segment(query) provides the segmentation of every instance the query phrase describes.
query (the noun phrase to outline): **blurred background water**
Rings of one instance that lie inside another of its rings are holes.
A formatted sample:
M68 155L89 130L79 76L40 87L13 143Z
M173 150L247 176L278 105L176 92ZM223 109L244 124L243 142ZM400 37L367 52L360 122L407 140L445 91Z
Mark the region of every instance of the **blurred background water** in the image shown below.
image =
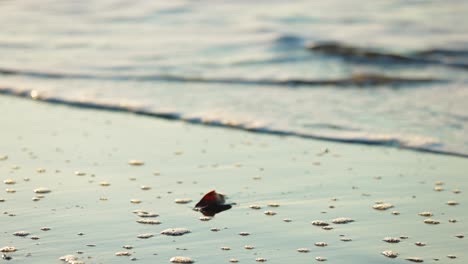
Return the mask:
M468 155L468 2L463 0L429 1L390 0L386 1L168 1L59 1L0 1L0 85L13 91L34 90L45 98L53 98L71 102L90 102L96 104L121 105L156 113L171 113L178 118L203 123L219 123L235 127L338 140L347 140L360 143L377 143L440 152Z

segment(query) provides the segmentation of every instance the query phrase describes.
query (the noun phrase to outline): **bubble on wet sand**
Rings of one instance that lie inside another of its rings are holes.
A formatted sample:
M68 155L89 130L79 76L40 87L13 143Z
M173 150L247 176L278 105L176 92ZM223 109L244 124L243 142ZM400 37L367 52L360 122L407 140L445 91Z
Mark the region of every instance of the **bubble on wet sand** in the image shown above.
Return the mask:
M385 210L395 207L392 204L388 203L379 202L373 205L373 209L380 210L382 211Z
M140 160L130 160L129 159L128 164L134 166L139 166L144 165L144 162Z
M256 260L255 258L256 262L265 262L268 260L264 258L256 258Z
M7 253L9 253L17 251L17 249L15 247L11 246L6 246L2 248L0 248L0 252Z
M425 261L424 260L418 257L409 257L407 258L404 259L411 262L421 263Z
M254 246L250 245L245 245L244 248L248 250L251 250L255 248Z
M141 202L141 200L137 199L132 199L129 201L133 204L140 204Z
M389 250L386 250L380 253L386 257L390 258L394 258L398 257L399 254L397 252Z
M166 229L160 232L162 235L173 236L180 236L192 232L188 229L184 228L168 228L170 229Z
M0 161L3 161L8 159L8 156L6 155L0 155Z
M456 201L450 200L451 201L447 201L447 205L454 206L460 204Z
M37 171L35 172L40 173L44 173L47 171L43 168L39 168L35 170Z
M52 229L48 227L41 227L40 230L44 231L48 231Z
M391 214L394 215L400 215L400 212L398 211L392 211Z
M421 246L420 247L426 246L426 243L422 242L415 242L416 247L417 246Z
M288 223L293 221L291 220L293 219L288 218L284 218L283 221Z
M118 251L120 252L116 252L115 255L118 256L131 256L131 253L127 251Z
M210 231L214 232L218 232L221 230L218 228L211 228Z
M34 192L39 194L43 194L50 193L51 191L51 190L45 187L40 187L35 189L34 188Z
M317 242L313 244L316 246L321 247L329 246L328 245L326 242Z
M439 192L444 190L444 188L440 186L435 186L434 189L434 191L438 191Z
M229 259L229 262L233 263L237 263L240 261L236 260L238 259L233 258Z
M306 253L310 252L310 249L306 248L298 248L297 251L301 253Z
M121 248L128 249L133 249L133 246L131 245L125 245Z
M175 199L174 202L178 204L187 204L191 202L192 202L192 200L187 198L182 198L180 199Z
M332 226L324 226L320 227L324 230L328 230L327 231L334 229Z
M328 226L329 224L327 222L319 220L314 220L313 222L312 220L312 225L317 226L323 226L321 227L325 226Z
M9 178L7 180L6 178L3 182L5 183L3 184L12 185L16 183L17 182L13 179Z
M195 261L189 257L181 256L175 256L170 259L170 262L175 263L194 263Z
M161 224L161 222L157 220L151 219L144 218L136 220L137 223L144 224L153 225L157 225Z
M137 235L137 238L143 239L147 239L153 237L153 234L149 233L143 233L145 234L141 234Z
M341 237L340 240L344 242L348 242L352 241L352 239L347 237Z
M337 224L344 224L354 222L354 220L350 218L342 217L338 218L334 219L333 218L332 223Z
M272 211L265 211L264 214L269 216L273 216L276 215L276 212Z
M434 185L439 186L441 186L445 184L441 181L436 181L434 184Z
M250 205L249 208L256 210L262 209L261 208L261 206L259 205Z
M458 189L453 189L452 192L456 194L459 194L461 191Z
M39 196L34 196L32 199L32 201L36 201L34 202L39 201L40 201L41 198L37 197Z
M425 218L424 223L434 225L440 224L440 221L429 218L427 219L426 220Z
M322 262L327 260L327 258L320 256L315 257L315 260L318 261Z
M87 174L85 172L81 171L75 171L75 175L78 176L84 176Z
M221 247L221 250L227 251L232 250L230 249L232 248L228 247L224 246L226 247Z
M37 236L31 236L30 238L33 240L38 240L41 239Z
M279 207L281 206L277 203L269 203L268 206L271 207Z
M433 215L433 213L432 212L424 211L426 212L422 212L418 213L419 216L428 217L434 216Z
M13 233L14 236L25 237L29 235L31 233L24 231L18 231Z
M16 193L16 190L15 189L7 188L5 191L8 193Z
M151 190L151 187L146 185L142 185L141 187L140 185L140 189L146 191L147 190Z

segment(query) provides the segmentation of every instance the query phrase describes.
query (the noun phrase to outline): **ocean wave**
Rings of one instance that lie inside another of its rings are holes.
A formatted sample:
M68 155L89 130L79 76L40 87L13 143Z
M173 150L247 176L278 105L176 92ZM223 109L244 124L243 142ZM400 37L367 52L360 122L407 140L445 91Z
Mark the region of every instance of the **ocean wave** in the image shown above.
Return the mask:
M468 50L433 49L417 51L406 54L401 54L383 51L373 48L365 48L332 41L310 43L306 48L311 51L328 55L341 57L347 59L357 60L369 63L388 63L411 64L422 64L437 65L461 69L468 70L468 63L465 62L453 61L454 58L458 58L461 56L468 56Z
M251 132L262 134L297 137L301 138L337 142L370 145L393 147L421 152L447 155L468 158L468 154L437 149L433 147L440 145L439 141L433 138L418 136L411 137L400 135L381 134L356 131L342 134L324 133L323 134L297 131L267 126L259 122L244 122L237 120L232 120L214 116L198 116L188 115L174 111L164 111L150 110L143 106L126 105L117 103L88 100L75 100L41 94L35 90L31 90L6 87L0 87L0 94L5 95L31 99L46 103L62 105L73 107L108 111L132 113L138 115L170 120L185 122L193 124L226 128ZM333 126L331 123L326 126Z
M195 83L218 84L247 85L280 86L285 87L302 87L325 86L348 87L368 87L384 85L395 86L425 84L446 82L446 80L432 78L416 77L403 77L375 74L364 73L351 75L350 77L331 79L300 79L296 78L282 79L258 79L236 78L210 78L175 75L156 74L146 75L103 75L83 74L33 71L6 69L8 68L0 68L0 74L7 75L18 75L38 78L57 79L83 79L106 80L114 80L123 81L127 80L134 81L157 81Z

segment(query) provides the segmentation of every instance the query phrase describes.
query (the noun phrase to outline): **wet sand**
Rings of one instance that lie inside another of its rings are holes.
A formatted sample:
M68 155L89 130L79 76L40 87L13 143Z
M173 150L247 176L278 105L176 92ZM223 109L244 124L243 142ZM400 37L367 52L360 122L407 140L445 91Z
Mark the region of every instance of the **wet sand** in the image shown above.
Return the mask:
M123 113L117 113L52 105L11 97L0 97L1 124L0 151L0 180L3 188L0 193L1 225L0 248L5 251L17 251L1 253L12 263L67 263L58 258L72 254L75 258L67 257L69 263L78 260L88 263L144 263L167 263L176 256L188 257L198 263L257 263L313 263L322 259L327 263L412 263L408 259L422 259L426 263L466 263L468 200L467 159L387 148L336 143L235 131L224 128L211 128ZM227 195L228 203L236 203L231 209L206 218L191 209L203 195L213 189ZM183 235L174 236L161 234L165 229L185 230Z

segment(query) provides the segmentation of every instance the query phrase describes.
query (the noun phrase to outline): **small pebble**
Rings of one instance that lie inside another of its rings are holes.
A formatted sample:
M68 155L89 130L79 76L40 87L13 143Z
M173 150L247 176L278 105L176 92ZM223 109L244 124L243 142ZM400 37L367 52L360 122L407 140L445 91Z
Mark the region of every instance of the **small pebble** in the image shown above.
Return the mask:
M400 239L398 238L390 237L386 237L382 240L385 242L390 243L399 243L400 241Z
M276 215L276 212L272 211L265 211L264 214L269 216L273 216Z
M427 212L422 212L418 213L418 215L426 217L430 217L434 215L430 212L425 211Z
M4 183L5 184L12 185L16 183L17 182L13 179L9 179L11 178L7 179L3 181Z
M248 250L254 249L256 247L249 245L245 245L244 248Z
M12 234L15 236L24 237L25 237L29 235L31 233L24 231L18 231Z
M229 262L233 263L237 263L240 261L236 260L238 259L233 258L229 259Z
M440 221L432 219L428 218L430 219L426 219L425 218L424 223L434 225L440 224Z
M262 209L261 208L261 206L257 205L250 205L249 208L256 210Z
M410 257L405 259L412 262L420 263L424 262L423 259L422 259L418 257Z
M78 176L84 176L87 174L85 172L79 171L75 171L75 175Z
M118 256L131 256L131 253L127 251L119 251L121 252L116 252L115 255Z
M100 182L99 185L105 187L107 187L111 185L109 182L103 181L104 182Z
M352 240L352 239L347 237L343 237L339 239L342 241L347 242L353 241Z
M147 239L153 237L153 235L149 233L143 233L145 234L140 234L136 237L142 239Z
M209 216L202 216L200 217L199 218L200 221L205 221L203 222L208 221L209 221L213 218Z
M135 199L131 199L130 202L134 204L137 204L141 203L141 200Z
M239 235L242 236L248 236L251 234L247 232L240 232Z
M395 207L391 204L389 203L378 203L374 205L373 204L373 208L377 210L386 210L390 208L391 208Z
M386 250L386 251L381 252L381 254L389 258L396 258L399 254L396 252L390 250Z
M170 229L166 229L160 232L162 235L173 236L180 236L192 232L188 229L184 228L168 228Z
M333 227L331 226L323 226L321 227L323 230L327 230L328 231L333 229Z
M40 173L44 173L47 171L43 168L39 168L35 170L37 171L35 172Z
M221 230L218 228L211 228L210 231L214 232L218 232Z
M0 248L0 252L7 253L9 253L17 251L17 249L15 247L11 246L5 246L7 247Z
M179 256L175 256L170 259L170 262L175 263L194 263L195 261L189 257Z
M268 206L271 207L278 207L281 206L277 203L269 203Z
M162 223L161 222L156 220L143 218L141 219L139 219L135 222L142 224L154 225L158 225Z
M418 246L423 247L421 246L426 246L426 243L422 242L416 242L415 245Z
M133 249L133 246L129 245L124 245L123 248L126 249Z
M229 247L221 247L221 250L228 251L232 249Z
M149 186L143 185L139 188L142 190L151 190L151 187Z
M139 166L144 165L144 162L140 160L130 160L129 159L128 164L134 166Z
M16 190L15 189L7 188L5 191L8 193L16 193Z
M332 223L339 224L344 224L354 222L354 220L350 218L340 217L342 218L337 218L332 220Z
M447 255L448 258L453 259L458 258L454 255Z
M319 226L326 226L330 225L326 222L319 220L314 220L316 221L312 221L312 225Z
M314 260L322 262L327 260L327 258L320 256L314 258L316 259Z
M459 234L457 235L454 236L461 239L464 238L464 235L462 234Z
M268 260L264 258L256 258L256 261L259 262L265 262Z
M328 245L328 244L324 242L317 242L313 244L316 246L321 247L329 246Z
M452 201L448 201L447 204L451 206L454 206L460 204L458 202L454 201L450 200Z
M184 199L175 199L175 203L180 204L187 204L191 202L192 202L192 200L187 198L182 198Z
M34 189L34 192L40 194L50 193L51 191L51 190L45 187L41 187Z
M285 218L282 220L285 222L291 222L292 220L293 219Z
M297 251L301 253L306 253L310 252L310 249L306 248L298 248Z

